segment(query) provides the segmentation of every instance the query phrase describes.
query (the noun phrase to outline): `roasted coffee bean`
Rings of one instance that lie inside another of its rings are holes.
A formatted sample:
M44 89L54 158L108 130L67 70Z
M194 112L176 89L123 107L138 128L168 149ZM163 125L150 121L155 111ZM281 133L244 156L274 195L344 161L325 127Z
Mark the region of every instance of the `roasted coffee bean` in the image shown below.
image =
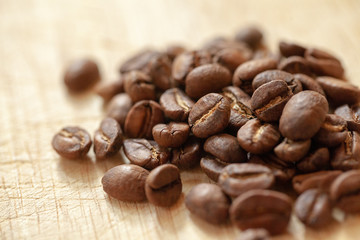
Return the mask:
M237 139L241 147L247 151L252 153L259 154L265 153L271 151L276 145L280 139L280 133L274 125L266 123L262 124L259 119L251 119L247 123L240 128L237 134Z
M165 91L161 96L159 101L163 109L166 116L171 119L175 121L187 121L189 113L191 109L194 104L193 100L189 97L181 90L178 88L173 88Z
M148 50L143 50L137 53L131 57L129 58L121 65L120 70L121 73L124 73L136 70L139 71L148 71L147 66L151 59L156 56L161 54L158 52L153 50L147 49Z
M312 48L310 48L306 50L304 55L306 60L308 61L310 66L312 70L313 71L319 75L324 75L331 76L337 78L342 78L344 74L344 70L339 60L330 54L324 51L318 49Z
M264 44L260 44L254 51L252 60L256 60L261 59L270 58L274 59L278 64L279 61L281 56L278 54L274 54L269 47Z
M293 140L305 140L309 139L315 135L320 128L324 121L329 108L328 103L325 97L317 92L311 91L303 91L299 93L294 95L286 104L281 115L280 120L279 128L282 135L287 138Z
M324 91L318 82L316 81L312 78L304 74L299 73L299 74L293 74L295 81L300 81L302 86L303 90L310 90L315 91L325 96L325 92Z
M175 58L173 63L172 66L172 76L175 81L179 84L183 85L185 84L185 80L189 72L194 69L194 68L202 65L211 63L212 59L210 53L206 51L200 51L202 50L198 51L186 51L180 54Z
M229 213L229 209L231 201L223 192L220 187L214 184L203 183L197 185L190 190L185 199L185 205L188 210L193 214L198 217L210 223L215 224L223 224L228 221Z
M214 92L218 92L223 88L231 84L231 74L229 70L222 66L218 64L207 64L194 68L187 76L185 82L185 92L189 97L197 99L209 93Z
M336 205L340 209L347 213L355 213L360 212L360 207L359 203L360 199L360 170L352 170L344 173L334 180L330 188L330 193L331 199Z
M329 165L330 155L329 150L326 148L319 148L311 152L304 158L299 161L296 165L297 169L303 172L311 172L328 169L330 164Z
M97 85L95 90L97 94L103 98L104 102L107 102L111 100L114 96L123 92L124 92L124 81L122 77L120 76L116 81L108 82L101 84Z
M156 98L155 91L155 87L149 75L139 71L131 71L124 75L124 86L125 92L129 95L133 103L143 100L155 100Z
M319 189L324 192L328 192L332 183L332 182L343 172L338 170L334 170L332 171L320 171L312 173L304 174L295 176L292 180L293 189L299 194L300 194L306 191L306 190L314 188Z
M122 145L123 141L123 134L121 128L119 124L115 119L111 118L105 118L101 123L99 129L95 132L94 139L94 151L97 159L102 159L110 157L116 154L120 149Z
M150 60L148 66L147 66L149 70L149 76L150 76L153 83L156 87L162 90L166 90L174 86L174 83L171 74L172 63L168 56L166 54L162 54L154 57Z
M182 145L186 141L188 137L190 132L190 128L188 124L186 123L181 123L171 122L168 124L158 124L153 127L152 132L154 140L161 146L164 147L178 147Z
M285 57L296 56L304 56L306 49L306 48L302 46L295 43L290 43L282 41L280 41L279 46L280 53Z
M311 144L311 140L297 141L295 141L285 138L281 143L274 148L274 152L278 158L279 157L282 160L288 162L296 162L303 158L308 152L310 148Z
M277 62L275 59L271 58L262 58L264 59L259 59L248 61L240 65L235 71L233 77L233 85L239 87L247 93L251 95L253 91L252 84L253 78L258 74L264 71L277 68Z
M213 61L225 67L233 73L239 65L249 60L252 56L252 52L246 48L244 49L237 48L233 47L232 48L228 47L230 48L225 48L217 52L213 58Z
M314 228L320 228L325 226L332 221L332 217L331 213L332 209L331 202L328 194L321 191L317 189L309 189L300 195L297 199L294 205L294 210L295 214L299 219L302 222L307 226Z
M184 145L179 148L174 148L172 152L172 156L171 163L177 166L181 169L187 169L192 168L198 165L200 161L202 153L202 144L201 140L193 136L190 136Z
M303 57L297 56L292 56L281 60L281 61L278 66L279 69L283 71L288 72L293 74L297 73L301 73L309 75L311 74L311 70L307 61Z
M179 169L175 166L171 164L165 164L158 167L151 171L146 180L145 186L145 190L146 196L149 202L157 206L161 206L166 207L170 206L176 203L180 196L182 192L182 182L181 182Z
M347 123L348 130L360 132L360 105L355 105L351 107L350 107L346 104L335 109L334 113L339 116L343 118Z
M221 160L222 162L231 163L237 163L246 161L247 157L246 156L246 152L240 147L236 137L232 136L233 135L226 134L222 133L224 134L220 134L214 135L210 137L205 141L204 146L204 150L209 153Z
M285 231L291 216L292 206L292 200L286 195L282 193L269 190L257 189L255 190L251 190L241 195L234 200L230 208L230 217L233 223L242 230L253 228L263 228L273 235L279 234Z
M267 122L273 122L279 120L282 113L284 107L288 100L292 97L293 93L287 85L285 81L281 80L274 80L264 84L255 90L251 98L251 107L257 117L261 120Z
M130 164L124 164L112 168L106 172L101 181L103 186L103 190L110 196L119 200L123 201L138 202L146 200L145 189L145 182L150 172L143 168L136 165Z
M235 239L238 240L270 240L270 236L267 230L259 228L260 229L248 229L244 231L242 231L240 235Z
M177 56L186 51L186 50L183 46L175 44L176 45L171 45L167 47L165 52L171 61L173 61Z
M189 115L188 121L192 131L195 136L201 138L206 138L223 130L228 124L230 116L230 101L225 97L219 94L213 93L209 93L198 100L192 108Z
M133 138L148 138L148 139L152 138L152 129L156 124L164 122L164 116L161 107L158 103L151 100L145 100L138 102L132 107L127 115L125 122L125 133L128 137Z
M319 144L328 147L334 147L340 144L345 141L347 134L347 123L342 117L332 114L327 114L326 118L320 129L316 135L314 136L314 140Z
M128 94L124 93L122 93L114 96L109 103L106 109L106 116L109 117L113 118L118 121L118 122L121 126L123 130L124 128L126 117L128 113L132 106L132 102L131 99Z
M348 131L347 136L344 142L335 149L334 150L332 156L331 162L331 166L335 169L344 170L359 169L360 167L360 135L358 132L354 131Z
M245 52L249 52L250 55L252 55L252 51L248 46L248 45L242 42L233 41L220 36L221 37L215 37L205 42L205 43L200 50L205 51L211 54L211 56L214 56L220 51L227 48L235 48L241 50Z
M85 59L81 59L71 63L67 68L65 72L64 78L64 82L67 88L71 91L76 92L80 92L85 90L92 86L101 79L100 73L97 64L93 60Z
M216 182L217 182L223 168L229 164L226 163L221 161L213 156L212 156L209 155L202 158L201 157L200 165L202 169L203 172L212 180Z
M299 92L302 91L302 87L300 82L294 79L294 76L290 73L284 71L278 70L267 70L256 75L252 83L253 89L255 90L264 84L270 82L274 80L281 80L285 81L294 94Z
M356 86L342 80L330 77L327 77L324 76L316 78L316 80L321 86L325 92L327 97L328 97L329 101L337 105L345 104L349 104L351 105L360 102L360 89Z
M254 49L255 48L260 44L263 38L263 35L261 31L256 27L249 27L241 29L236 33L235 40L239 42L243 42L250 46L250 47Z
M74 126L70 126L64 128L53 137L52 142L52 146L55 151L62 157L70 159L75 159L84 157L88 152L92 144L91 138L89 133L85 130L79 127Z
M236 197L242 194L247 191L254 189L267 189L271 187L275 182L275 178L272 172L269 168L259 164L247 163L235 163L227 166L222 170L220 175L218 179L218 184L226 194L232 197Z

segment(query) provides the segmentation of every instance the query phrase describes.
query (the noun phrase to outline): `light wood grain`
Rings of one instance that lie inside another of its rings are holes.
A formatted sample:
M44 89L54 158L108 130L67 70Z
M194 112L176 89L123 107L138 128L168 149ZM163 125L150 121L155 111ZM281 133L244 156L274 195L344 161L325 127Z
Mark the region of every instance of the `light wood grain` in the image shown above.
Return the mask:
M265 30L267 42L274 50L279 39L286 39L312 46L319 46L334 53L342 59L350 80L360 86L360 1L310 1L282 1L278 0L248 1L192 0L116 1L87 0L82 1L14 0L0 0L0 211L0 239L229 239L233 239L241 232L231 225L218 227L210 225L190 215L183 205L184 194L178 204L168 209L158 208L146 203L123 203L110 198L103 192L100 180L106 170L122 162L119 156L100 162L95 162L93 151L84 161L72 161L60 158L51 148L50 142L54 133L65 125L80 125L92 132L96 129L103 115L101 99L91 93L76 97L69 96L61 81L63 69L72 59L89 56L99 61L105 82L116 77L119 63L137 50L149 45L162 49L169 43L178 42L194 48L214 35L232 36L236 29L249 23L258 24ZM322 231L313 231L305 228L293 218L289 228L290 234L281 236L275 239L360 239L360 217L349 217L342 223L335 223ZM210 181L199 169L181 173L185 195L195 183Z

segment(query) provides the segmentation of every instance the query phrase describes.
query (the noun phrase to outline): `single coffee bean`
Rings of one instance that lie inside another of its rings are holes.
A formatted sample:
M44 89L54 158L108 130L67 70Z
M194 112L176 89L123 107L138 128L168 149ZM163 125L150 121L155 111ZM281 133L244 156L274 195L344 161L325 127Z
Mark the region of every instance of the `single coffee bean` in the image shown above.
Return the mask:
M230 116L230 101L226 98L219 94L213 93L209 93L198 100L192 108L189 115L188 121L192 131L195 136L201 138L206 138L223 130L228 124Z
M153 50L147 49L148 50L143 50L137 53L131 57L129 58L121 65L120 70L121 73L124 73L136 70L139 71L143 71L147 72L147 66L151 59L156 56L161 54L158 52Z
M285 231L290 219L292 208L292 200L285 194L278 192L269 190L255 189L256 190L251 190L241 195L234 200L230 208L230 217L233 223L242 230L253 228L263 228L273 235L279 234Z
M347 123L342 117L332 114L327 114L326 118L320 129L316 135L314 136L314 140L319 144L328 147L335 147L345 141L347 134Z
M274 54L271 49L267 46L265 44L261 43L254 51L252 60L256 60L260 59L271 58L275 60L278 63L281 57L279 54Z
M359 203L360 199L360 170L352 170L346 172L342 174L337 178L335 179L330 188L330 193L331 199L336 205L340 209L347 213L355 213L360 212L360 207Z
M85 90L92 86L101 79L100 73L97 64L93 60L85 59L81 59L71 63L67 68L65 72L64 78L64 82L67 88L71 91L76 92L80 92Z
M294 210L295 214L299 219L302 222L307 226L314 228L320 228L325 226L330 223L333 219L331 214L332 208L330 199L327 193L321 191L317 189L309 189L300 195L297 199L294 205Z
M95 132L94 139L94 151L97 159L102 159L110 157L116 154L120 149L122 145L123 141L123 134L121 128L119 124L115 119L111 118L105 118L101 123L99 129Z
M238 240L270 240L270 236L267 230L260 228L258 229L248 229L244 231L242 231L240 235L235 239Z
M279 48L280 52L284 57L297 56L304 56L306 49L306 48L302 46L295 43L290 43L282 41L280 41L279 44Z
M250 46L251 48L255 49L261 42L263 38L263 35L261 31L256 27L249 27L241 29L236 33L235 40L239 42L243 42Z
M52 146L55 151L62 157L70 159L76 159L84 157L88 152L92 144L91 138L89 133L85 130L79 127L74 126L70 126L64 128L53 137L52 142Z
M129 95L133 103L143 100L155 100L156 98L155 91L155 87L149 75L139 71L131 71L124 75L124 86L125 92Z
M306 60L307 60L312 70L319 75L326 75L331 76L337 78L342 78L344 74L344 70L339 60L330 54L324 51L318 49L312 48L310 48L306 50L304 55Z
M213 58L214 63L217 63L225 67L232 73L234 72L239 65L251 59L252 55L252 52L246 48L241 49L232 47L233 48L225 48L217 52Z
M218 182L218 179L224 167L225 167L230 164L221 161L215 157L209 155L202 158L201 157L200 165L202 169L203 172L212 180L216 182Z
M103 186L103 190L110 196L119 200L123 201L138 202L146 200L145 189L145 182L150 172L143 168L136 165L130 164L124 164L112 168L106 172L101 181Z
M266 189L270 188L274 184L275 180L274 176L269 168L259 164L247 163L235 163L227 166L222 170L218 180L219 185L225 193L232 197L236 197L242 194L247 191L254 189Z
M202 153L202 144L201 140L193 136L190 136L187 140L184 145L179 148L174 148L172 151L172 156L171 163L177 166L181 169L187 169L192 168L198 165L200 161Z
M222 162L231 163L236 163L243 162L247 160L246 153L239 145L238 141L237 141L236 137L232 136L233 135L226 134L222 133L224 134L220 134L214 135L210 137L205 141L204 146L204 150L209 153L221 160Z
M154 57L148 62L149 75L151 78L154 85L158 88L162 90L166 90L174 86L174 83L171 74L172 63L169 57L165 54L161 54Z
M350 105L345 104L335 109L334 113L339 116L343 118L347 123L348 130L360 132L360 105L355 105L351 107L348 106Z
M347 134L345 141L338 146L338 147L333 150L331 162L331 166L335 169L344 170L359 169L360 167L360 135L358 132L354 131L348 131Z
M255 90L264 84L270 82L274 80L282 80L286 82L288 86L292 91L295 94L303 90L300 82L296 80L292 74L284 71L278 70L267 70L256 75L252 83L253 89Z
M182 182L181 182L179 169L175 166L171 164L165 164L158 167L151 171L146 180L145 187L145 191L148 201L154 205L159 206L167 207L172 205L176 203L180 196L182 192Z
M271 58L262 58L264 59L259 59L248 61L240 65L235 71L233 77L233 85L239 87L246 92L246 93L251 94L253 93L252 82L254 77L258 74L264 71L277 68L277 62L275 59Z
M186 123L181 123L171 122L168 124L158 124L153 127L152 132L154 140L161 146L164 147L178 147L182 145L186 141L188 137L190 132L190 128L188 124Z
M220 187L214 184L204 183L197 185L190 190L185 199L185 206L191 213L207 222L218 225L219 224L223 224L227 222L229 215L229 209L231 201L223 192Z
M287 102L293 95L291 90L287 86L286 82L282 80L275 80L264 84L255 90L251 98L251 107L257 117L261 120L267 122L273 122L279 120L282 113L284 107Z
M246 43L228 39L225 38L220 36L221 37L215 37L209 40L202 46L201 50L208 52L212 55L211 56L215 57L216 54L221 51L229 48L241 50L246 57L250 59L252 55L252 51Z
M171 61L173 61L177 56L186 51L186 50L183 46L175 44L174 45L170 45L166 48L165 52Z
M131 163L145 168L150 170L155 168L169 161L171 156L170 152L165 148L160 147L156 142L152 140L140 139L126 139L124 142L124 153Z
M329 108L328 103L325 97L317 92L311 91L303 91L299 93L294 95L286 104L281 115L280 120L279 128L282 135L287 138L293 140L305 140L309 139L315 135L320 128L326 117Z
M151 100L144 100L139 102L138 102L132 107L127 115L125 122L125 132L128 137L133 138L148 138L148 139L152 138L152 129L156 124L164 122L164 117L163 112L160 105L156 102Z
M296 165L297 169L303 172L312 172L321 170L328 169L330 164L329 165L330 155L329 150L326 148L319 148L315 150L310 152L307 156L299 161Z
M337 105L345 104L349 104L351 105L360 102L360 89L356 86L342 80L336 79L336 78L322 76L315 79L321 86L325 92L330 102L331 102Z
M231 74L229 70L222 66L218 64L207 64L195 68L187 75L185 83L185 92L189 97L197 99L209 93L214 92L218 92L223 88L231 84Z
M181 90L178 88L173 88L165 91L161 96L159 101L163 109L166 116L171 119L175 121L187 121L189 113L191 109L194 104L193 100L188 96Z
M319 189L324 192L328 192L332 183L342 172L342 171L337 170L333 170L331 171L320 171L312 173L304 174L295 176L292 180L293 189L299 194L300 194L306 191L306 190L314 188Z
M299 73L293 75L295 80L296 81L300 81L302 86L303 90L311 90L320 93L320 94L325 96L325 92L324 91L318 82L314 80L314 79L304 74Z
M274 152L278 158L279 157L282 160L288 162L296 162L303 158L308 152L310 148L311 144L311 140L297 141L295 141L285 138L281 143L274 148Z
M123 92L124 92L124 81L122 77L120 76L116 81L108 82L97 85L95 91L99 96L103 98L104 102L107 102L111 100L114 96Z
M281 60L281 61L278 66L279 69L286 72L293 73L291 74L301 73L309 75L311 74L311 70L308 62L303 57L297 56L292 56Z
M106 116L112 118L114 118L119 123L123 130L125 123L126 117L128 113L132 106L132 102L131 99L128 94L124 93L122 93L114 96L109 103L106 109Z
M267 123L262 124L257 118L250 120L244 125L240 128L237 134L237 139L241 147L247 151L252 153L259 154L265 153L271 151L276 145L280 139L280 133L274 125Z

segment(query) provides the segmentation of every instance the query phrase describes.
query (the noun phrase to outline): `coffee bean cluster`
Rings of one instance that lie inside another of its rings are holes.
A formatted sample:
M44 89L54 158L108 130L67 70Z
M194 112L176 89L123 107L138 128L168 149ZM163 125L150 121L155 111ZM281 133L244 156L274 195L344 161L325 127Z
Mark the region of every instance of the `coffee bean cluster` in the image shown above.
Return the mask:
M182 192L180 171L200 166L203 171L213 182L200 184L192 188L185 198L185 205L191 213L212 224L223 224L230 220L242 230L250 229L240 239L268 239L269 235L281 234L286 230L292 212L307 226L313 228L323 227L332 221L332 210L335 206L347 213L360 212L360 109L360 89L346 80L341 62L334 56L322 50L287 42L279 42L279 53L272 53L264 43L262 32L258 28L248 27L239 31L233 38L216 37L194 51L180 46L170 46L165 51L147 50L140 52L121 64L119 80L98 85L95 90L107 103L106 117L101 123L94 136L94 152L98 159L108 158L119 152L121 146L130 163L111 168L102 179L103 188L110 196L123 201L147 201L158 206L170 206L176 203ZM66 127L53 137L52 146L62 156L68 158L80 158L87 154L92 143L89 133L79 127ZM98 77L97 65L92 64L82 64L86 67L70 67L71 74L66 74L65 82L70 89L84 89ZM90 74L96 76L82 77Z

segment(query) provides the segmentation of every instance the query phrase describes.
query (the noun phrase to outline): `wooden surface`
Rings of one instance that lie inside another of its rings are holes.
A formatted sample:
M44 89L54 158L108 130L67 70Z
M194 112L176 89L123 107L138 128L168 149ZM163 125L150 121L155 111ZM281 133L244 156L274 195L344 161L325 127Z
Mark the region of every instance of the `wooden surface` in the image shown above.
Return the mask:
M218 227L210 225L190 215L183 203L184 196L194 184L209 181L198 169L181 173L184 185L182 199L170 209L157 208L147 203L124 203L110 198L103 192L100 180L106 170L123 162L119 157L96 163L92 150L88 159L80 161L61 159L52 149L50 143L53 134L65 125L80 125L93 134L103 116L101 99L91 93L76 97L70 96L62 84L62 72L67 63L73 59L85 56L93 57L100 63L104 81L110 81L116 76L119 63L136 50L148 46L164 48L166 44L176 42L183 43L190 47L197 47L208 38L219 34L231 37L236 29L249 23L259 24L266 32L266 40L274 50L279 39L286 39L313 46L319 46L329 50L341 58L351 81L360 85L360 1L311 1L269 1L171 0L141 1L91 0L81 1L65 0L59 1L37 0L0 0L0 199L0 239L219 239L233 239L241 232L231 225ZM290 234L281 236L276 239L360 239L360 217L349 217L342 223L334 223L329 228L319 231L311 231L292 219L289 229Z

